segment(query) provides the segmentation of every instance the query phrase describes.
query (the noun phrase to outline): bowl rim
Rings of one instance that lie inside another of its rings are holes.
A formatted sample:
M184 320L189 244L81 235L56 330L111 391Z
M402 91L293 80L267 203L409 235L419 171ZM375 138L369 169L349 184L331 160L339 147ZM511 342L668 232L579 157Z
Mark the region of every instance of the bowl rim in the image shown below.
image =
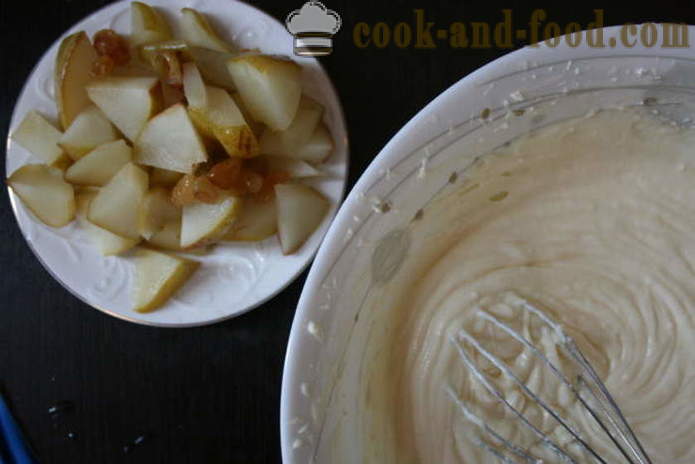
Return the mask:
M558 47L528 45L503 55L467 74L438 95L414 115L384 146L360 176L343 202L322 242L308 275L298 302L287 345L281 389L280 420L281 448L283 463L294 464L291 424L301 398L299 391L300 374L306 370L302 363L302 353L314 350L303 332L317 306L311 303L316 299L322 278L336 259L336 252L342 248L344 237L358 203L359 193L376 181L385 168L412 153L414 149L404 147L402 142L411 131L418 131L424 140L431 140L443 134L435 132L424 123L443 106L458 92L464 93L474 91L476 87L498 78L571 61L591 59L626 57L663 58L689 58L695 63L689 44L685 48L645 47L641 44L632 48L614 47L590 48L584 39L579 47L569 47L563 37ZM625 26L618 25L601 28L606 38L617 37L617 33ZM689 37L695 36L695 25L686 25ZM534 62L530 68L528 62Z

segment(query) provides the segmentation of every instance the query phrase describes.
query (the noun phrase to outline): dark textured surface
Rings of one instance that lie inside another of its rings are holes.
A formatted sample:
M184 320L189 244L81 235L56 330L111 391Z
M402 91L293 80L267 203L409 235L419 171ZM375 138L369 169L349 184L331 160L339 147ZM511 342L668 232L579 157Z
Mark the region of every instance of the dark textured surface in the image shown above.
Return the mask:
M2 188L0 206L0 383L42 463L275 463L280 461L278 417L283 358L291 323L304 276L267 304L241 317L210 327L180 330L147 328L110 318L76 300L48 275L31 253L20 234L10 210L6 192ZM351 184L394 133L431 99L466 74L507 51L501 50L454 50L444 46L432 50L356 48L351 41L354 23L413 21L413 8L425 7L428 20L442 23L457 20L499 21L502 6L487 2L391 2L327 0L327 5L342 14L343 28L335 39L335 54L322 59L343 100L352 142ZM5 138L14 102L30 70L46 48L69 26L107 2L100 0L33 1L9 0L0 3L0 29L2 36L0 111L1 136ZM670 7L666 2L635 3L628 9L604 5L607 24L653 20L695 22L695 5L684 1ZM564 3L548 10L549 18L564 23L575 20L585 25L593 15L591 5ZM266 0L255 3L279 19L302 3ZM70 400L75 408L53 418L47 413L50 406L61 400ZM530 8L516 1L508 4L519 21L527 22ZM144 433L146 439L125 454L123 448Z

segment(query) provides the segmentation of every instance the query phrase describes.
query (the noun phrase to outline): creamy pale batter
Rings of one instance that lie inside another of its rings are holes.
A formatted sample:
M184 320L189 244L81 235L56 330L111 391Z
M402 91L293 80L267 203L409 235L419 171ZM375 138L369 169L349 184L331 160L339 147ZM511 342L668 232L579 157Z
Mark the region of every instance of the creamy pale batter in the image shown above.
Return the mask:
M508 296L511 291L537 303L560 321L598 370L655 463L688 464L695 462L695 131L667 125L637 110L611 110L552 126L526 136L481 160L467 175L461 188L427 208L422 220L410 226L431 228L430 237L412 247L410 253L422 255L409 264L408 277L388 290L399 294L374 331L375 354L365 381L365 462L439 464L498 462L471 442L473 429L444 392L447 385L509 437L543 457L543 451L476 383L459 359L447 336L465 327L516 370L520 377L560 410L574 418L587 439L611 457L612 449L590 420L581 415L571 394L553 381L550 372L526 352L474 318L481 307L500 316L552 354L554 347L540 327L514 307ZM556 424L488 366L487 371L516 406L563 443L571 441L556 430ZM579 462L591 462L574 449Z

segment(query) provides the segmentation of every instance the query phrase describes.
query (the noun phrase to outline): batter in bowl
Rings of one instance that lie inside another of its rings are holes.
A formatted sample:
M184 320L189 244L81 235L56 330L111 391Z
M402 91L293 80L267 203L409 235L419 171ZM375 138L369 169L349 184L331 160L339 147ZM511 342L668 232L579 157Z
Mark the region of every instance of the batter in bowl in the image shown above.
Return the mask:
M374 333L375 353L364 384L366 462L417 464L473 464L497 461L470 441L472 429L444 391L447 384L509 436L543 457L543 450L519 430L518 423L497 407L467 372L448 336L465 327L505 360L534 389L565 414L577 416L576 402L537 361L475 321L474 313L481 307L500 317L552 352L546 334L516 309L510 292L539 304L564 325L599 372L654 462L674 464L695 463L695 131L663 123L641 110L605 110L587 117L556 124L523 137L487 156L468 171L461 188L435 202L411 228L429 228L423 240L411 247L407 277L388 290L399 295L385 311ZM555 425L501 377L497 382L515 405L570 448L576 445L553 429ZM614 456L610 444L588 417L576 419L586 437L609 457ZM578 462L593 462L575 449Z

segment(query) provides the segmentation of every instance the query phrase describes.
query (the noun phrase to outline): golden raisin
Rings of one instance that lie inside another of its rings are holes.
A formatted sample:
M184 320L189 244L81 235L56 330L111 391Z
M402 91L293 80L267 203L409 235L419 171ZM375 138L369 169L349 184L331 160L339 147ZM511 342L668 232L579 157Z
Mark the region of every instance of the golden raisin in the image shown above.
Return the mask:
M231 189L238 184L243 162L238 158L231 158L214 165L210 170L207 175L211 182L218 187L227 190Z
M94 36L93 40L95 50L99 56L107 56L111 58L116 65L124 65L128 63L130 59L130 53L128 45L124 38L123 38L114 31L110 29L104 29L97 32Z
M195 186L195 176L189 174L182 176L174 187L171 194L171 200L173 204L179 207L194 203L196 201L195 194L196 193Z
M208 178L207 176L200 176L195 179L195 199L201 202L206 203L218 203L220 194L218 190L212 182Z
M262 188L256 193L255 197L262 201L268 201L273 197L274 193L274 185L285 182L290 179L290 175L283 171L271 171L265 176Z
M92 64L92 67L90 73L93 77L103 77L111 73L115 66L113 59L109 55L99 56Z

